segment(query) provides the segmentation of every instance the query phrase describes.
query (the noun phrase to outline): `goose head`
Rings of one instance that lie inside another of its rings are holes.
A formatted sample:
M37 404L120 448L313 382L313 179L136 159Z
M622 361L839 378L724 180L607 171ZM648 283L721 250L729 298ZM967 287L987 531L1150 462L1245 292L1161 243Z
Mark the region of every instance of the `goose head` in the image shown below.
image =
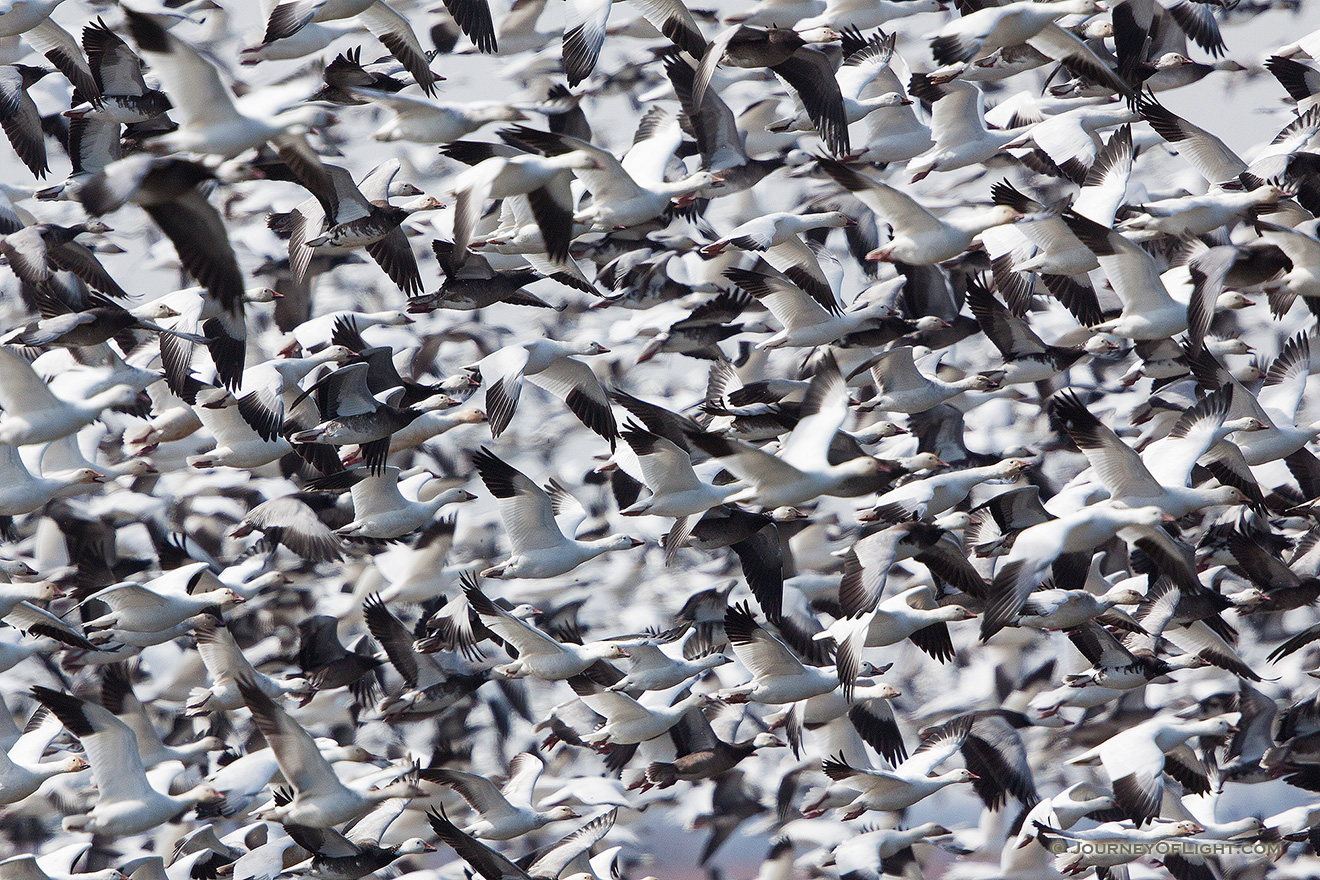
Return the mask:
M834 467L835 471L846 476L863 478L878 476L887 472L890 466L885 462L872 456L860 456Z
M1018 477L1029 467L1029 463L1018 459L1008 459L1001 462L995 466L995 474L997 478L1008 480L1014 480Z
M61 592L52 581L40 581L25 585L23 593L27 601L48 602L60 596Z
M400 856L413 855L427 853L437 851L434 846L419 838L411 838L399 844L395 850L395 855Z
M74 486L91 484L104 483L105 479L104 475L90 468L80 468L66 474L59 478L61 482L68 486Z
M246 290L243 296L243 302L248 303L257 304L270 303L284 296L272 288L268 287L256 287Z
M1205 506L1224 506L1247 505L1252 502L1239 488L1228 486L1213 488L1205 492L1204 498L1206 502Z
M889 92L876 98L862 103L871 108L878 109L891 107L912 105L913 101L902 94L897 92Z
M956 384L964 391L986 392L996 390L1001 387L1001 381L992 374L982 372L965 378Z
M925 452L899 459L900 465L909 472L918 472L922 471L933 472L947 468L949 464L933 453Z
M580 814L569 806L558 806L540 814L540 819L546 823L580 818Z
M754 749L782 747L786 745L780 738L768 732L761 732L754 737L751 744Z
M627 651L616 642L595 642L582 646L581 651L596 659L604 660L623 659L627 658Z
M155 321L177 317L181 314L164 302L156 301L129 311L132 315L142 320L149 321Z
M1127 587L1116 587L1109 590L1100 597L1099 602L1110 607L1118 605L1137 605L1146 600L1145 595L1138 591Z
M974 782L981 777L964 768L958 768L932 778L944 785L949 785Z
M588 341L584 342L568 343L563 346L569 353L585 356L591 356L608 353L610 350L604 346L594 341Z

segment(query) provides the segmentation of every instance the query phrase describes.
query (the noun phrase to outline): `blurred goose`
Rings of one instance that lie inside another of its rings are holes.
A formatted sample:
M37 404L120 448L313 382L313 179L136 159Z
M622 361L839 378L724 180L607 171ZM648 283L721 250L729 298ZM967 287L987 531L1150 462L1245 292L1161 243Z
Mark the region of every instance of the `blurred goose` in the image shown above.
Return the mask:
M5 347L0 347L0 405L5 413L0 418L0 442L17 446L54 441L76 432L96 419L106 407L127 405L137 400L137 391L128 385L116 385L84 400L68 400L57 398L28 362Z
M1166 770L1179 779L1198 772L1199 760L1185 744L1192 736L1222 736L1233 731L1233 726L1226 718L1219 717L1201 721L1172 721L1166 718L1156 717L1114 735L1099 745L1069 760L1069 764L1084 764L1099 760L1111 782L1118 806L1138 827L1158 817L1164 785L1163 777Z
M352 539L392 540L423 529L446 504L471 500L475 496L458 487L442 490L425 500L406 498L399 488L400 469L386 466L378 475L362 468L347 472L346 478L354 480L351 490L354 520L334 531L336 535Z
M42 687L33 687L32 692L83 744L96 784L98 795L96 803L88 814L64 819L66 830L89 832L116 836L138 834L148 831L200 804L216 803L224 796L205 783L176 796L162 794L151 787L144 770L133 731L106 709L73 696Z
M352 820L368 812L373 805L395 797L421 797L425 791L411 779L399 779L382 787L359 792L349 788L340 781L310 735L250 679L239 678L237 684L244 702L250 711L257 727L275 755L280 770L294 791L292 800L264 811L261 816L273 821L288 822L313 828L329 828Z
M185 713L191 715L235 709L244 705L236 683L241 678L251 681L271 698L286 694L301 698L309 698L313 691L307 679L294 679L278 681L256 671L247 659L222 621L211 620L195 628L198 653L213 681L209 688L196 688L191 691L185 706Z

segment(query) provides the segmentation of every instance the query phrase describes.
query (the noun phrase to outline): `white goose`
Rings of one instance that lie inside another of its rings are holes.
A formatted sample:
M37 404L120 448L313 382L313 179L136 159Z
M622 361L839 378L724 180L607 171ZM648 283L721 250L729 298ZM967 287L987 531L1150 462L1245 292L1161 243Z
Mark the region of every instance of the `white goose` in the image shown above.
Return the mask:
M757 350L769 350L784 347L811 347L830 344L849 334L862 329L874 320L892 315L893 311L888 304L890 295L905 282L902 278L877 286L861 295L845 311L837 301L830 283L812 278L813 273L793 273L801 283L810 287L810 292L765 259L760 259L752 270L736 268L726 269L724 276L764 305L784 328L756 345Z
M1158 817L1161 807L1164 786L1163 777L1167 763L1174 760L1191 772L1200 762L1185 742L1193 736L1222 736L1235 730L1230 721L1223 716L1199 721L1180 721L1158 717L1121 731L1097 746L1069 760L1068 764L1083 765L1099 761L1110 779L1118 806L1139 826Z
M162 136L156 143L163 151L203 153L232 158L247 150L258 148L268 141L296 130L305 129L323 115L321 109L308 105L295 106L275 113L256 113L254 101L245 101L243 107L253 109L253 115L248 115L237 107L230 91L221 80L218 70L193 47L163 28L149 16L125 9L129 29L146 63L162 76L165 91L170 98L180 125L177 131Z
M921 748L891 771L852 767L840 756L822 761L822 769L831 780L857 788L859 792L845 810L843 819L854 819L869 810L894 811L904 810L949 785L971 782L979 777L963 768L932 776L932 771L961 748L966 739L973 719L965 716L939 728L932 738L923 743Z
M93 486L104 482L103 474L90 468L82 467L70 470L53 470L49 475L36 477L25 466L16 446L0 442L0 516L14 516L31 513L40 509L48 502L55 498L69 497L91 491Z
M199 804L214 803L223 799L223 795L205 783L177 796L162 794L151 787L138 752L137 738L128 726L104 708L69 695L42 687L33 687L32 694L44 705L80 740L90 763L98 794L96 803L88 814L64 818L64 830L118 836L140 834L155 828Z
M913 358L914 350L911 346L901 346L882 353L866 363L877 389L877 394L859 405L859 410L867 412L876 410L912 414L926 412L968 391L990 391L999 387L998 381L990 375L976 373L954 381L946 381L936 377L928 377L918 370Z
M689 453L671 441L632 424L626 426L622 434L624 440L636 454L646 486L653 494L637 501L620 511L621 516L657 516L674 517L676 521L672 529L664 538L663 544L670 557L685 543L693 524L692 517L720 504L743 488L734 484L715 486L701 481L693 469Z
M241 708L244 704L238 689L238 680L243 677L253 682L271 698L286 694L300 698L310 698L315 691L307 679L299 678L278 681L256 671L249 662L223 622L213 619L195 628L198 653L213 681L209 688L193 688L185 704L185 715L195 715Z
M511 554L507 560L482 572L482 576L506 578L546 578L561 575L604 553L640 546L645 542L623 535L617 535L593 541L580 541L566 537L556 522L550 494L524 475L483 447L473 455L473 462L487 488L498 500L502 519L511 544Z
M820 158L819 164L836 182L854 195L893 230L890 241L866 254L866 259L915 265L930 265L954 258L970 248L977 235L990 228L1021 219L1022 215L1009 206L997 205L975 213L943 220L937 218L908 195L894 188L860 174L841 162Z
M425 780L452 787L479 816L462 830L476 838L495 840L510 840L554 822L576 818L580 815L568 806L557 806L543 812L533 807L534 790L546 764L531 752L524 752L511 759L509 777L501 789L484 777L465 772L446 769L424 770L421 774Z
M45 781L59 774L78 772L90 766L89 762L81 757L74 755L61 760L43 762L39 761L46 749L59 731L59 722L52 718L45 721L22 735L17 742L6 752L0 748L0 805L17 804L38 791Z
M354 791L341 782L311 736L251 680L240 678L238 682L239 691L257 726L273 752L281 772L295 792L289 803L272 807L258 815L270 821L286 822L316 828L328 828L348 822L365 814L376 804L395 797L408 798L424 796L425 792L415 781L403 778L381 787L363 792Z
M5 347L0 347L0 406L4 412L0 419L0 442L19 446L53 441L74 433L94 421L108 407L129 405L136 401L138 391L127 385L117 385L83 400L73 401L57 398L28 362Z
M724 619L725 630L736 657L753 676L746 684L719 690L718 696L730 702L752 701L767 704L794 703L833 692L839 683L836 671L829 667L806 666L780 641L757 623L748 605L744 603L727 608ZM864 660L859 666L859 675L876 674L876 669Z
M358 478L350 490L353 502L354 520L338 529L335 534L352 539L391 540L420 530L433 520L438 511L447 504L471 500L475 496L458 487L444 490L426 500L405 498L399 486L400 468L388 466L376 475L366 468L354 470L350 475Z
M590 367L572 355L591 356L609 353L608 349L596 342L563 343L548 339L536 339L529 342L504 347L483 358L476 367L486 388L486 408L493 437L499 437L509 425L518 404L524 378L564 400L583 424L610 442L613 447L617 437L617 428L607 395Z
M708 433L690 434L693 444L705 452L720 459L733 474L750 485L728 498L730 502L755 501L767 509L795 506L838 491L850 480L874 477L882 472L883 463L869 456L862 456L837 465L830 464L827 453L831 442L848 415L848 396L845 384L832 354L827 354L818 363L801 408L800 418L778 456L746 443Z
M550 681L567 679L580 674L600 660L617 659L626 656L624 651L616 642L593 642L582 645L560 642L497 605L484 595L470 575L463 575L461 581L471 607L490 630L518 650L517 659L495 669L498 674L511 677L531 676Z

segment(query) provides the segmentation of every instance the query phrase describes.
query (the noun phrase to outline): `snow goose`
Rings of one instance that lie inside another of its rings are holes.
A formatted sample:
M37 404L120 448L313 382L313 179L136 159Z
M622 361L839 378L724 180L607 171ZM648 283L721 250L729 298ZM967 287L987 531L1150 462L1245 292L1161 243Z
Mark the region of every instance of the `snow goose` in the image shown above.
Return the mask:
M287 39L313 23L331 22L354 17L393 54L427 95L433 95L436 82L443 79L429 69L429 60L408 20L381 0L336 0L328 3L323 0L293 0L289 2L262 3L266 16L266 27L262 42L263 46ZM493 26L486 3L467 2L455 5L469 12L456 18L467 33L470 29L493 52ZM484 16L473 17L485 6ZM480 28L472 30L479 22Z
M101 234L111 229L100 221L89 221L69 226L41 223L30 224L5 236L0 242L0 250L19 279L39 289L45 295L37 300L43 311L43 318L53 317L44 313L47 308L57 311L73 311L84 297L71 290L62 296L57 295L59 286L55 279L55 272L66 270L90 287L105 294L122 298L128 297L88 247L75 240L84 233Z
M692 202L696 192L714 188L721 180L710 171L699 171L679 180L665 181L664 172L672 153L682 138L677 119L667 112L653 108L642 118L633 147L621 162L608 152L585 141L562 134L548 133L517 124L501 134L518 145L529 145L551 157L559 155L586 154L595 160L595 166L579 169L576 175L592 196L591 205L574 213L573 222L601 231L636 226L658 218L674 201L680 205Z
M204 385L196 392L196 403L192 408L202 425L214 437L215 445L210 451L187 457L188 465L197 468L229 467L247 469L260 467L278 460L295 449L289 441L277 434L268 440L251 427L242 415L238 400L224 388Z
M727 742L716 735L704 712L687 712L670 731L677 753L672 762L653 762L646 767L642 789L647 791L650 787L667 788L679 781L697 782L707 779L718 778L761 749L780 747L785 745L777 736L765 731L759 732L750 739L736 742Z
M162 74L164 89L180 119L178 130L159 137L153 144L164 152L189 152L217 155L229 159L298 128L305 128L322 115L321 109L308 105L295 107L271 114L247 115L236 106L230 90L222 82L217 68L193 47L165 29L149 16L125 8L129 30L143 57L154 70ZM256 106L245 101L244 108Z
M689 710L696 711L712 699L704 694L690 693L670 705L646 706L630 695L603 687L585 676L575 676L568 681L582 702L605 719L601 726L581 737L584 742L600 751L611 752L617 749L638 744L665 735Z
M452 848L485 880L557 880L562 874L565 880L591 880L596 876L594 872L564 873L606 835L613 826L618 810L614 809L592 820L541 854L524 868L484 844L449 821L443 812L428 811L427 818L432 829L440 840Z
M1120 605L1135 605L1145 600L1145 595L1129 587L1118 585L1098 595L1083 589L1045 589L1034 591L1023 606L1018 624L1048 630L1067 630L1082 626L1088 622L1097 619L1107 623L1111 619L1108 612Z
M45 177L49 169L40 117L35 103L28 93L28 89L50 73L49 69L24 65L8 65L0 68L0 97L4 105L0 112L0 125L19 158L36 177Z
M321 421L316 426L293 432L288 439L293 444L324 444L336 447L355 445L360 447L360 457L373 474L382 474L385 468L392 434L419 418L426 411L423 406L401 406L406 389L401 387L392 388L378 397L373 394L369 384L371 368L367 362L357 362L345 366L328 374L304 390L295 403L315 394ZM438 402L446 404L453 403L446 398Z
M551 496L544 489L483 447L472 458L485 486L499 502L500 514L511 544L511 554L507 560L484 571L482 576L506 578L543 578L561 575L604 553L640 546L645 543L623 534L592 541L580 541L566 537L556 522Z
M846 696L851 694L861 665L863 648L889 646L908 639L937 660L946 661L953 659L953 650L946 622L973 619L976 614L958 605L939 606L932 588L924 585L911 588L882 601L878 591L866 592L867 579L862 576L862 565L853 550L845 563L845 574L840 586L840 603L843 616L815 638L832 638L837 644L836 665L839 679Z
M895 36L879 33L860 48L848 55L836 76L844 107L844 117L848 124L859 122L874 112L886 108L908 106L912 103L900 89L891 90L872 97L864 97L864 93L888 65L893 54ZM815 131L815 124L805 109L795 116L777 120L766 127L771 131Z
M912 480L878 497L872 510L873 518L896 520L911 518L932 519L941 515L963 500L977 486L989 480L1015 482L1028 466L1026 462L1014 459L1007 459L994 465L969 468Z
M215 588L185 593L175 591L155 592L139 584L125 582L97 591L83 600L83 604L93 601L104 603L109 611L86 621L85 629L112 629L148 633L165 630L212 608L229 608L243 603L244 599L232 589L218 584ZM196 571L189 580L188 589L195 589L206 572L205 565L198 563Z
M1030 526L1018 533L1011 548L1001 563L991 586L990 599L982 620L981 637L986 640L1017 617L1032 591L1038 587L1055 561L1063 554L1082 552L1090 553L1102 543L1125 532L1135 540L1147 539L1153 551L1172 539L1156 528L1166 520L1163 511L1157 507L1129 508L1103 501L1083 508L1067 515Z
M509 149L507 154L497 152L477 162L454 178L450 188L454 196L453 243L453 258L457 263L463 259L473 238L473 233L490 199L504 199L526 195L542 236L545 252L554 260L565 261L572 237L574 201L570 187L570 178L574 170L599 170L602 164L595 154L578 151L546 156Z
M79 772L90 767L89 762L80 756L71 756L61 760L41 762L40 758L59 730L59 723L53 719L42 723L24 733L8 751L0 750L0 805L7 806L17 804L37 792L46 780L60 774Z
M241 378L246 351L245 284L222 218L198 187L216 177L213 172L199 164L180 159L135 155L112 163L83 183L77 196L89 213L99 216L112 212L131 202L142 207L173 245L185 270L206 288L206 301L200 316L200 330L210 341L206 347L225 386L235 389ZM192 348L186 347L179 353L183 366L165 370L175 392L179 393L187 376L187 363Z
M846 311L840 306L828 282L815 281L807 273L795 273L806 289L765 259L759 259L753 269L729 268L723 275L766 307L783 327L781 331L757 343L757 349L764 350L785 347L809 347L829 344L893 314L885 294L904 282L901 278L856 299Z
M1161 807L1166 772L1180 780L1202 776L1207 772L1186 742L1193 736L1222 737L1234 731L1232 723L1223 716L1200 721L1183 721L1157 717L1116 734L1097 746L1069 760L1068 764L1083 765L1099 760L1110 780L1118 806L1138 827L1158 817Z
M1264 385L1257 394L1251 393L1202 346L1199 350L1188 348L1187 355L1199 387L1206 392L1215 392L1227 384L1233 388L1228 411L1229 421L1251 419L1265 427L1239 433L1231 444L1226 439L1215 442L1207 456L1227 465L1230 471L1245 472L1248 465L1253 466L1289 456L1320 435L1320 422L1303 425L1295 424L1300 402L1305 393L1311 356L1309 339L1306 334L1298 334L1285 342L1278 356L1271 362ZM1224 479L1231 479L1231 474L1225 474Z
M1206 507L1248 503L1246 495L1237 487L1189 488L1186 484L1190 479L1194 463L1218 440L1213 431L1219 425L1207 425L1208 430L1196 431L1191 420L1174 436L1185 441L1188 449L1176 458L1174 449L1165 449L1151 460L1159 459L1158 469L1170 479L1167 485L1156 480L1143 458L1096 418L1073 392L1064 391L1055 395L1051 404L1052 413L1069 436L1083 452L1113 500L1130 507L1156 506L1175 520ZM1221 407L1217 413L1207 413L1207 420L1222 423L1226 409Z
M285 694L306 700L314 693L312 686L306 679L298 678L279 681L257 672L244 655L223 621L212 619L194 629L198 653L213 681L209 688L194 688L189 694L185 706L185 714L194 715L240 708L244 705L236 683L240 677L253 682L272 698Z
M1113 352L1118 346L1101 336L1095 336L1083 346L1048 345L1033 332L1028 322L1000 303L983 283L969 281L967 295L968 305L985 335L1000 353L1004 363L1000 384L1004 386L1048 381L1066 370L1088 354Z
M737 485L715 486L701 481L694 472L688 452L671 441L643 429L635 424L629 424L622 433L623 438L636 455L645 481L652 494L620 510L621 516L640 516L644 515L674 517L676 522L661 542L670 561L686 542L695 523L693 518L722 503L742 489Z
M0 406L5 411L0 420L0 442L17 446L56 441L78 431L98 418L105 408L129 405L137 400L137 391L128 385L116 385L84 400L69 400L56 397L27 361L5 347L0 347Z
M818 160L823 168L838 184L861 200L878 218L893 228L891 240L866 255L867 259L915 265L932 265L958 256L968 249L977 235L987 229L1020 219L1021 215L1011 208L999 205L968 216L939 220L912 198L896 189L862 175L843 163L823 158Z
M702 247L699 252L707 256L717 256L730 246L746 251L762 252L785 245L805 247L800 237L802 233L817 229L839 228L856 225L856 221L841 211L813 213L774 212L755 217L741 224L717 240Z
M934 144L925 152L909 160L906 166L915 181L923 179L933 172L954 170L983 162L997 154L1010 142L1022 133L1018 130L987 130L984 114L984 95L976 85L958 80L936 85L925 74L914 74L908 91L914 96L932 102L930 132Z
M1063 220L1075 236L1094 253L1110 284L1124 306L1120 316L1092 326L1092 332L1112 334L1139 341L1166 339L1188 330L1188 307L1170 297L1152 257L1123 235L1075 212L1070 211L1063 213Z
M243 538L257 530L272 547L283 545L308 562L338 561L342 558L339 543L331 529L321 521L305 499L294 495L270 499L257 505L247 512L239 522L226 533L229 538Z
M1135 208L1137 212L1122 221L1121 229L1135 233L1136 238L1169 235L1203 236L1222 226L1231 226L1247 215L1269 214L1286 195L1277 187L1266 185L1242 192L1217 191L1197 196L1186 196L1148 201Z
M1131 98L1131 88L1083 41L1057 24L1057 19L1066 15L1095 13L1099 6L1092 0L1025 0L996 7L986 7L958 18L932 36L932 56L941 64L968 62L987 57L998 49L1027 44L1044 55L1082 73L1089 79Z
M96 804L87 815L65 817L65 830L84 831L114 836L140 834L155 828L197 805L220 802L224 796L210 785L202 784L176 796L161 794L149 785L133 731L106 709L73 696L43 687L33 687L33 696L53 713L80 740L90 763L98 794Z
M767 68L783 79L797 94L822 139L836 156L851 152L843 98L833 67L824 53L807 44L811 42L829 42L839 38L831 28L820 27L805 31L779 27L761 28L744 25L735 25L722 32L706 47L695 75L692 92L694 104L699 107L703 102L711 79L720 63L745 68Z
M841 755L822 761L823 772L833 781L855 787L860 791L846 807L843 817L847 820L857 818L869 810L894 811L904 810L950 785L976 781L977 777L971 771L961 768L933 776L929 775L937 766L950 757L964 745L973 720L971 716L964 716L955 723L938 728L932 738L924 743L914 754L891 771L851 767Z
M54 498L67 497L92 491L93 486L104 482L104 475L90 468L59 470L52 468L49 474L38 477L29 472L15 446L5 443L0 445L0 516L16 516L37 511Z
M990 391L999 387L999 381L990 375L977 373L951 382L922 374L917 368L913 358L914 350L911 346L901 346L882 353L865 364L878 390L876 395L858 405L862 412L877 411L914 414L926 412L967 391Z
M592 642L582 645L560 642L497 605L482 593L473 577L465 574L462 578L465 593L471 606L486 627L517 650L517 659L496 669L499 674L512 677L530 676L549 681L564 680L580 674L599 661L625 657L625 651L614 641Z
M381 839L395 819L404 811L407 802L402 798L382 804L354 825L351 831L352 839L333 829L309 829L294 825L285 826L288 833L302 848L312 854L311 858L285 869L290 875L315 877L319 880L356 880L387 868L401 857L434 852L436 848L420 838L412 837L391 845L381 845Z
M475 368L486 387L486 405L492 436L497 438L508 428L517 407L524 378L563 399L583 424L608 441L613 449L617 438L617 427L606 393L591 369L572 355L591 356L608 353L608 349L596 342L563 343L548 339L536 339L529 342L506 346L483 358Z
M363 247L407 296L421 293L422 287L414 255L401 225L412 213L443 207L437 200L424 196L397 208L389 203L393 181L400 168L398 160L392 159L380 164L357 184L346 169L322 161L301 138L281 144L279 154L302 185L311 193L313 198L300 204L290 215L271 214L271 227L287 228L289 235L289 261L297 280L304 278L313 255L345 252ZM410 185L403 192L412 195L422 195Z
M701 157L701 168L721 177L720 191L725 195L744 191L784 164L780 156L753 158L747 154L744 132L759 130L753 126L741 126L729 107L715 92L708 92L700 103L694 101L695 72L681 57L672 57L665 60L665 69L688 121L693 127Z
M734 475L749 485L740 492L729 497L728 502L754 501L769 509L804 504L820 496L839 492L849 480L874 477L884 472L885 463L865 455L837 464L831 464L828 455L830 444L848 414L848 393L833 355L827 355L818 362L801 409L800 418L778 456L769 453L747 443L704 432L689 434L690 439L697 448L721 460Z
M134 124L152 119L170 110L172 105L162 91L148 87L143 77L141 61L123 39L98 18L96 22L87 25L83 28L81 39L90 70L100 88L100 100L85 110L79 108L69 111L69 115L81 113L120 124Z
M354 520L336 530L335 534L352 539L393 540L420 530L432 521L440 509L448 504L472 500L475 496L458 487L446 489L425 500L406 498L400 490L400 469L386 466L381 473L350 471L347 479L357 478L350 491L353 502Z
M755 702L769 704L793 703L832 692L837 688L839 681L836 671L828 667L805 666L786 645L757 623L748 605L743 603L728 607L725 613L724 628L735 655L753 677L746 684L719 690L718 696L730 702ZM864 661L860 664L859 675L870 675L876 671L870 664Z
M240 677L237 683L244 702L252 713L254 723L274 753L281 772L294 791L293 799L265 811L259 816L271 821L288 822L313 828L329 828L352 820L368 812L374 804L397 797L407 798L423 796L425 792L417 782L407 778L401 778L382 787L359 792L349 788L341 782L311 736L252 681Z
M391 111L394 115L380 126L372 135L375 140L388 142L402 140L426 144L445 144L464 137L491 122L520 121L527 118L521 110L507 103L488 101L438 103L409 95L389 93L368 88L354 88L351 92Z
M714 653L692 660L674 658L664 653L658 645L647 642L622 642L629 664L629 671L622 679L607 688L611 691L661 691L676 687L709 670L732 661L724 653Z
M1163 679L1171 672L1181 668L1195 668L1206 664L1199 657L1189 654L1173 658L1167 661L1146 652L1133 653L1099 623L1088 621L1068 631L1069 638L1092 664L1092 668L1081 673L1066 675L1065 682L1071 686L1081 688L1093 685L1118 690L1128 690L1141 687L1152 681Z

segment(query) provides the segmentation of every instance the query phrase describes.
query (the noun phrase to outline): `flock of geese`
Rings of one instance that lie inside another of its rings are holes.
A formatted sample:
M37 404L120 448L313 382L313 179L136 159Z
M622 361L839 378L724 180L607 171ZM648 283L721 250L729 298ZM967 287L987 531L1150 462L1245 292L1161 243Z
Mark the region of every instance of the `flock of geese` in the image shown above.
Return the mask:
M1118 0L746 0L709 11L674 0L516 0L508 11L479 0L264 0L260 5L208 0L0 0L0 126L7 140L0 217L0 880L358 880L369 875L496 880L1006 878L1169 876L1182 880L1315 876L1320 857L1320 420L1309 385L1320 300L1320 38L1300 13L1253 0ZM1204 79L1268 95L1258 106L1174 104L1168 94ZM1227 56L1262 21L1276 39L1263 57Z

